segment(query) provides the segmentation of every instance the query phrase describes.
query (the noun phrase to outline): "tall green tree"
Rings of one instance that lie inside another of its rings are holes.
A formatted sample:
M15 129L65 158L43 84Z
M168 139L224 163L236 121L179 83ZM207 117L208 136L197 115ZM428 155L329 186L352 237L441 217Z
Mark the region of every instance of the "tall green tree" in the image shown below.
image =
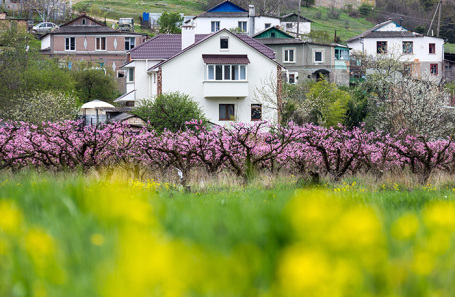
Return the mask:
M176 34L181 33L181 29L179 27L179 23L180 25L183 21L183 17L181 17L178 13L174 13L164 12L158 20L158 23L160 26L159 32L163 34Z

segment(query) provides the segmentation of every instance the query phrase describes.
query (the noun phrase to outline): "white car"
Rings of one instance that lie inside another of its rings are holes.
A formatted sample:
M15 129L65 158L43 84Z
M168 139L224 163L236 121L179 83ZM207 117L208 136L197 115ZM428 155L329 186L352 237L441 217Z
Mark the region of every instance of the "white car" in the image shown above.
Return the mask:
M59 27L55 24L51 22L43 22L34 26L32 30L33 33L42 34L48 33L49 32L53 30L58 28Z

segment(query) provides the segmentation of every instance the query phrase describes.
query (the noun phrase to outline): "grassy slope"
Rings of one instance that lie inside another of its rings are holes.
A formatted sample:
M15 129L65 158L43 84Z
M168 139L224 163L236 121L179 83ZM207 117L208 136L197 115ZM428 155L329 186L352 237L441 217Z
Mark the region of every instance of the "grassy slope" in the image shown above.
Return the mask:
M137 24L139 24L139 18L143 12L165 12L163 11L183 13L186 15L196 15L204 12L204 2L199 0L165 0L149 1L126 0L122 1L108 0L83 0L74 5L75 10L84 6L86 11L101 18L105 17L109 19L116 20L121 17L134 17ZM324 7L314 7L308 8L302 7L302 15L314 21L312 25L312 30L326 30L332 37L335 33L344 41L353 37L376 25L362 18L353 18L345 13L341 13L339 19L331 19L327 18L327 13L328 9ZM446 52L455 52L455 44L446 44L445 49ZM319 18L316 17L320 14Z

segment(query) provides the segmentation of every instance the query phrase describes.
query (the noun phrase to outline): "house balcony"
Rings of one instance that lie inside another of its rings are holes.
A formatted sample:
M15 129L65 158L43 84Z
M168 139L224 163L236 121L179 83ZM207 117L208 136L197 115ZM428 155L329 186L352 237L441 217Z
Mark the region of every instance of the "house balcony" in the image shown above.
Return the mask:
M212 98L223 97L223 98L230 97L235 97L244 98L248 96L249 92L249 86L248 81L204 81L204 97L208 98Z

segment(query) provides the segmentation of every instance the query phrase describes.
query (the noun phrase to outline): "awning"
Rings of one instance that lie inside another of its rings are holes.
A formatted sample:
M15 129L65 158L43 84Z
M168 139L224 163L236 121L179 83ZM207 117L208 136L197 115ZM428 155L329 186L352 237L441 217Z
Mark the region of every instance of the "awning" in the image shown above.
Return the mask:
M204 63L209 64L249 64L250 62L247 56L247 55L216 55L203 54L202 57L204 61Z
M133 90L119 97L114 100L115 103L120 102L135 101L135 97L136 90Z
M81 106L81 109L107 109L114 108L114 106L113 105L103 101L96 99L95 99Z

